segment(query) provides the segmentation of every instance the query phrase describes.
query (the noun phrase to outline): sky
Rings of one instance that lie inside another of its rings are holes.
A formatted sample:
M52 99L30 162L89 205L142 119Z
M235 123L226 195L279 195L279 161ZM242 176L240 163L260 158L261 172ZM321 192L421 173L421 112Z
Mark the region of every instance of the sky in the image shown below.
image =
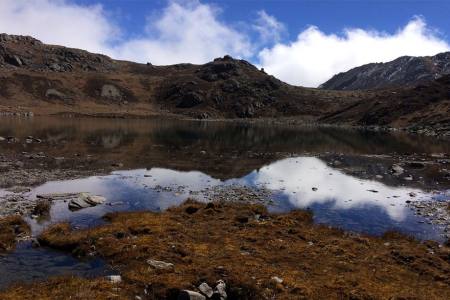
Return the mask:
M404 55L420 56L433 55L450 50L450 23L448 16L450 9L450 0L395 0L385 1L329 0L325 1L277 0L67 0L0 0L0 32L33 36L47 43L85 49L92 52L102 53L115 58L159 65L189 62L201 64L226 54L247 60L284 81L296 85L316 87L338 73L370 62L386 62Z

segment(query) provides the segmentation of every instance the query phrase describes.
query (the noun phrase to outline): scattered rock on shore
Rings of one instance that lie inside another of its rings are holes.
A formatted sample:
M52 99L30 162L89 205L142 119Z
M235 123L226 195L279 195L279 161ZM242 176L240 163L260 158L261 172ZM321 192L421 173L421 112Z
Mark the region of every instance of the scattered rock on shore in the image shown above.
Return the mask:
M69 209L72 210L77 210L85 208L90 207L96 206L105 202L107 200L103 197L99 196L93 196L86 193L80 193L78 197L74 199L72 199L69 203Z

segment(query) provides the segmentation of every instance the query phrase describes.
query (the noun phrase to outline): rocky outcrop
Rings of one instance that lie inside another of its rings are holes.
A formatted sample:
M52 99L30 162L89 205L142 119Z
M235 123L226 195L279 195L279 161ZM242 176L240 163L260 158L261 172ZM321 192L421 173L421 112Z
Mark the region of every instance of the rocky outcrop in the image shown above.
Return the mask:
M412 85L434 80L450 73L450 52L446 52L430 57L416 57L406 56L398 58L390 62L384 63L373 63L354 68L346 72L340 73L334 76L329 80L321 85L320 88L330 90L348 90L371 89L376 89L399 86Z
M107 72L112 71L116 68L113 60L106 56L98 54L93 54L83 50L68 48L60 46L46 45L34 38L27 36L9 35L4 33L0 35L0 67L7 68L20 68L42 72L72 72L76 71L93 72Z

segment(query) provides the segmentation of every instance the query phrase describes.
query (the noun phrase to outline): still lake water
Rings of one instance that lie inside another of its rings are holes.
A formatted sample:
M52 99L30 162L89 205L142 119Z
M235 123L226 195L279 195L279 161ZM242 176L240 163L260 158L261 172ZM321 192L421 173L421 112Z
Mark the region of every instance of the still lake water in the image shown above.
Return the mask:
M449 153L450 146L448 142L426 137L321 127L296 127L214 122L191 122L160 120L122 120L88 119L36 118L32 119L0 119L0 136L13 136L23 140L29 135L41 139L42 143L0 144L0 150L5 152L24 151L32 153L42 152L53 157L91 156L97 159L90 168L107 163L121 163L122 168L108 175L69 180L48 182L34 188L24 195L32 199L41 194L77 192L88 192L106 197L107 204L72 212L63 201L53 203L50 220L38 222L29 218L35 235L52 222L68 221L78 227L93 226L102 222L101 218L105 213L113 211L145 210L160 211L182 202L189 197L206 202L217 190L244 186L254 190L262 189L270 200L267 205L272 212L286 212L293 209L311 209L317 222L357 232L379 235L389 230L397 230L422 239L442 240L441 229L425 221L406 206L405 202L415 195L414 200L430 200L443 201L449 198L449 184L444 181L431 188L428 183L435 182L438 175L432 168L416 172L419 179L411 182L392 177L387 171L392 163L392 158L416 153L425 156L432 153ZM50 275L75 274L90 276L112 273L100 260L80 261L65 254L47 249L33 249L24 242L11 254L0 258L0 289L13 282L46 278Z

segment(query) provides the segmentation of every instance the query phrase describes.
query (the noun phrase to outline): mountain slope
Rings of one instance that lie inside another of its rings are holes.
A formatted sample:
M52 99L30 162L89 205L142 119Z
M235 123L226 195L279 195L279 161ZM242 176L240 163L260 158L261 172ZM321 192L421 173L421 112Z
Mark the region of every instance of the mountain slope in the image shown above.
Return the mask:
M450 88L449 76L414 87L399 87L381 90L351 91L340 91L315 89L292 86L281 81L245 61L226 56L203 65L185 64L158 66L115 60L103 55L90 53L82 50L44 44L30 37L0 34L0 115L7 113L32 112L38 115L61 114L75 114L116 117L137 116L141 117L156 116L209 119L240 118L282 118L300 122L313 122L360 125L385 125L397 127L423 126L450 132L449 92Z
M351 90L374 89L409 85L413 85L437 79L447 74L450 74L450 51L433 56L427 57L416 57L404 56L387 63L373 63L354 68L346 72L340 73L334 76L329 80L320 86L322 89L333 90Z
M421 131L442 135L450 135L450 75L445 75L437 80L418 85L412 88L407 88L384 90L374 94L370 97L354 104L342 108L341 110L320 118L320 122L369 126L379 126L408 127L414 130Z
M94 54L81 50L44 44L30 37L3 35L0 38L0 105L3 109L23 107L42 114L63 112L86 113L156 115L167 114L183 115L196 118L246 118L292 116L302 116L313 118L333 111L342 105L357 101L354 96L336 97L336 93L331 93L310 89L290 86L269 75L247 62L226 56L203 65L183 64L168 66L159 66L114 60L104 55Z

